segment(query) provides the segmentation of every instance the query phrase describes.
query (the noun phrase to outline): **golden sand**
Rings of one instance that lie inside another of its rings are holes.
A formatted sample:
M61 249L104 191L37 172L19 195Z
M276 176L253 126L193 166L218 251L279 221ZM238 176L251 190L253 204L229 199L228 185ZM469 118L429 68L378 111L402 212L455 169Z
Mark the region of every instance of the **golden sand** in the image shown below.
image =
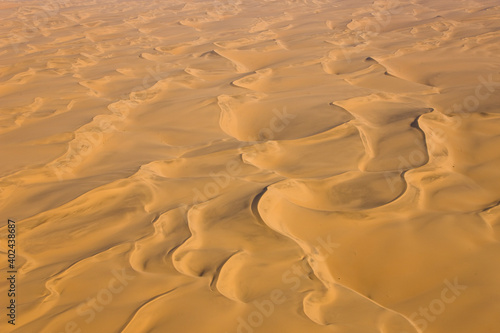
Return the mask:
M500 1L483 0L359 0L87 1L72 0L12 1L0 1L0 204L1 332L40 333L276 333L496 333L500 332L500 108ZM16 326L8 323L7 218L16 222Z

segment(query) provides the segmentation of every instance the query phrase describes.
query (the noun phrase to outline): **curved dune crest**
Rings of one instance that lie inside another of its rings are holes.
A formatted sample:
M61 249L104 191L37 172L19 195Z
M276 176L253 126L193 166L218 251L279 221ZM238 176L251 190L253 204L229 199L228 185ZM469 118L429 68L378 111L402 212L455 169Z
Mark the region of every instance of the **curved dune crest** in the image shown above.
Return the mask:
M6 258L11 246L7 218L16 223L16 327L0 320L0 332L202 333L473 333L500 332L500 271L496 264L500 256L500 93L500 7L495 0L467 1L440 0L390 1L285 0L53 1L25 0L0 3L0 158L0 252ZM3 278L0 293L5 296L11 285ZM1 260L0 268L8 272L8 260Z
M317 210L334 211L341 211L362 210L380 206L388 203L394 200L401 195L406 188L406 184L402 176L397 172L375 173L367 173L351 171L329 178L318 180L291 180L273 185L273 189L278 189L286 198L292 202L301 206Z

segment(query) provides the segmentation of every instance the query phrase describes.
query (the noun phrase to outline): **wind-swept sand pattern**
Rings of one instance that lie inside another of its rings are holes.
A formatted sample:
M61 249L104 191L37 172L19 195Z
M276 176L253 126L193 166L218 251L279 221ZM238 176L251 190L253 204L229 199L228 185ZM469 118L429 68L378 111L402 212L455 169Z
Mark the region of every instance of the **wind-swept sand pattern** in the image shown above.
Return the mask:
M30 0L0 2L0 202L2 258L7 258L7 218L17 221L18 298L16 326L9 325L3 311L0 331L25 333L98 332L146 333L159 332L249 333L300 332L365 333L495 333L500 331L500 270L496 264L500 258L500 2L491 0L410 0L311 0L131 1ZM3 310L8 302L4 275L0 289ZM5 273L7 260L1 260L0 266Z

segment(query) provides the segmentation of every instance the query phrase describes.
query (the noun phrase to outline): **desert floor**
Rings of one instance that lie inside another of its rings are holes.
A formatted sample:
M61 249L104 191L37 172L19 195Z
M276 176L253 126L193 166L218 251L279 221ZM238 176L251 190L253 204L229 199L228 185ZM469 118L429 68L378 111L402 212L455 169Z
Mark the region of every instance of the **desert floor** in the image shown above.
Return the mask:
M499 333L500 323L500 1L480 0L281 0L135 0L81 0L0 1L0 222L1 314L0 331L27 333L306 333ZM16 222L16 326L8 323L7 219Z

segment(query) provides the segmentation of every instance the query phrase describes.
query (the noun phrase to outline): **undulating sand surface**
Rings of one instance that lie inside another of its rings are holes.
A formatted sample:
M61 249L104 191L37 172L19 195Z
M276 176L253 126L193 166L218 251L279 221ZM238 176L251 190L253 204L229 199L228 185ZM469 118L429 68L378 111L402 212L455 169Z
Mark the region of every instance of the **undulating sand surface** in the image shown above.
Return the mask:
M353 0L234 0L214 1L182 0L91 0L4 1L0 1L0 142L1 332L40 333L254 333L295 332L370 333L500 333L500 1L483 0ZM16 325L9 324L8 308L7 218L16 222Z

